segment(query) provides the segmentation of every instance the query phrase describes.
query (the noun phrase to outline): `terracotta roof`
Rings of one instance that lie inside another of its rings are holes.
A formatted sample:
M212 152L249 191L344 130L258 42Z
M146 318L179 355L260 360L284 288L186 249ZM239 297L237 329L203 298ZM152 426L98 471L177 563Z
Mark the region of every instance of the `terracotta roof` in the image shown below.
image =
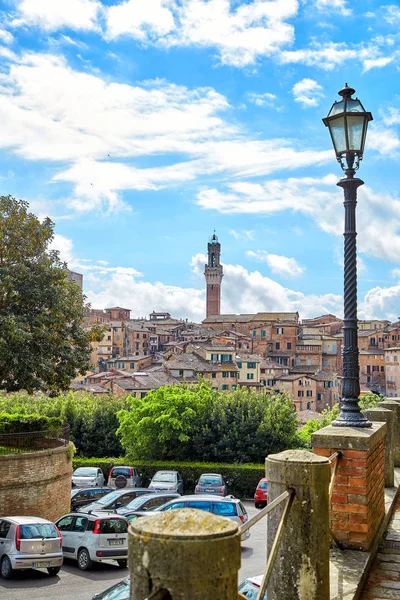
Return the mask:
M177 380L163 371L157 371L155 372L145 372L137 373L129 377L114 379L114 384L123 389L128 391L131 390L138 390L157 389L163 386L176 384Z
M309 420L314 419L321 420L322 416L321 414L311 410L307 409L308 410L299 411L297 415L298 419L298 421L302 424L306 424Z
M290 373L310 374L314 374L319 370L319 366L317 365L296 365L290 368Z

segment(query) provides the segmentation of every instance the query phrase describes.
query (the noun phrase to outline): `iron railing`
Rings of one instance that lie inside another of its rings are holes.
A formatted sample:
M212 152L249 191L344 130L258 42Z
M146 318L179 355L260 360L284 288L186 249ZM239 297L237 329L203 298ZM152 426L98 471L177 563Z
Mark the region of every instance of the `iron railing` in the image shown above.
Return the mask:
M282 503L286 501L278 527L268 558L260 589L257 596L257 600L261 600L264 598L278 552L282 536L295 495L295 491L291 489L286 490L251 519L242 525L240 529L241 533L245 532L266 515Z
M0 433L0 455L30 452L60 447L68 445L70 436L70 426L66 424L57 428L48 430L40 431L12 433Z

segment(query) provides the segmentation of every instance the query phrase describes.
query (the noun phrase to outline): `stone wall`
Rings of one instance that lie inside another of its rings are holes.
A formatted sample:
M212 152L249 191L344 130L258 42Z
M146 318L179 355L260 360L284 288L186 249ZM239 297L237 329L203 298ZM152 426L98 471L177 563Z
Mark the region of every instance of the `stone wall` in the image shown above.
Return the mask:
M9 516L16 515L37 516L54 521L70 510L70 501L72 466L72 461L69 457L68 448L64 446L58 448L29 453L18 454L0 455L0 500L1 514Z

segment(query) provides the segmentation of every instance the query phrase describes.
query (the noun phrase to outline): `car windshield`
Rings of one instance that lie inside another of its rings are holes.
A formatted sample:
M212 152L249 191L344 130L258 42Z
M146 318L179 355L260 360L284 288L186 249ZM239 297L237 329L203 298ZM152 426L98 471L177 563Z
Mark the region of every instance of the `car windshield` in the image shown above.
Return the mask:
M116 468L114 467L112 471L111 477L114 478L118 476L118 475L122 475L128 478L131 476L131 470L130 468L126 468L120 467Z
M123 533L127 533L127 524L124 519L120 518L121 519L109 519L102 521L101 526L101 533L104 534Z
M136 510L142 507L142 505L146 503L148 500L153 499L153 495L144 495L137 497L126 505L126 508L133 510Z
M57 530L56 530L54 525L50 523L36 523L38 524L20 525L20 530L19 535L20 539L51 538L57 538L58 536Z
M104 496L96 501L99 504L104 505L110 502L112 502L120 497L121 493L117 492L119 491L116 491L109 493Z
M237 516L237 508L235 503L229 502L214 502L213 505L213 513L217 515L228 517L235 516Z
M127 578L101 594L95 597L99 600L129 600L129 591L130 583L128 578Z
M259 486L258 484L259 489L267 489L268 487L268 482L266 481L262 481L264 482L259 483Z
M222 480L221 476L215 475L202 475L199 480L199 484L208 485L220 485L222 484Z
M238 591L243 595L251 600L256 600L258 593L260 590L260 588L250 581L246 580L239 586ZM265 593L264 598L264 600L267 600L267 597Z
M97 473L97 469L87 468L79 468L74 471L73 476L80 477L96 477Z
M176 481L176 475L175 473L167 472L157 472L153 478L153 482L164 482L175 483Z

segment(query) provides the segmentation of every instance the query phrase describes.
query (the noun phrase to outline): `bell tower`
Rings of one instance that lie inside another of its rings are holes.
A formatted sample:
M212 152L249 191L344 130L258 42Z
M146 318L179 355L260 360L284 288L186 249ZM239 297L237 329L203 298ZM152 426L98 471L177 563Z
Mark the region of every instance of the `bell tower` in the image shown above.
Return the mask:
M220 260L221 246L215 233L215 231L208 244L208 262L205 266L206 290L206 317L220 314L221 283L223 275L223 269Z

